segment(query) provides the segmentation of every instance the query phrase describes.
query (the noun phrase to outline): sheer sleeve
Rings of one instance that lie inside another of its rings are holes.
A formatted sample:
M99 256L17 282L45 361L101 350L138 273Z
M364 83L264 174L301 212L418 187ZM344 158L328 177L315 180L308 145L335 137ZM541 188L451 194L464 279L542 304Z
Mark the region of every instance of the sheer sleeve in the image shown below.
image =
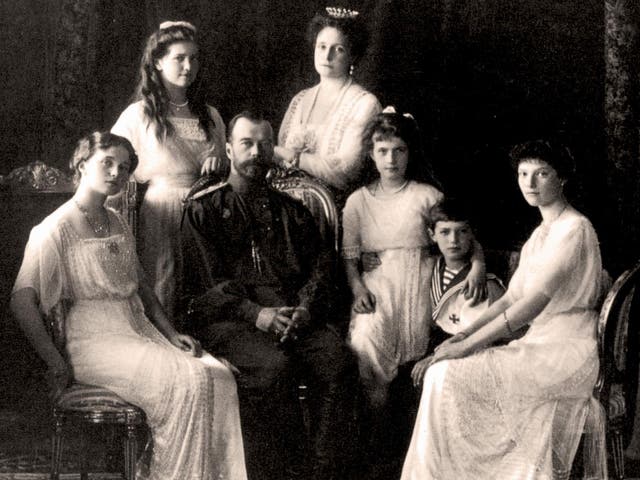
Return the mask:
M509 287L510 298L515 301L526 292L535 291L543 293L556 302L562 302L584 306L595 304L600 293L601 277L601 261L597 236L589 221L585 217L575 214L554 223L548 232L541 227L536 230L523 249L522 259Z
M285 146L288 137L292 122L297 110L299 104L309 90L305 89L294 96L290 103L284 116L281 125L278 135L278 145Z
M344 130L340 136L341 139L334 152L323 158L322 152L303 152L300 157L300 168L322 178L326 179L336 186L345 186L355 180L360 173L363 165L362 137L368 121L381 110L380 104L374 94L368 93L360 98L354 109L354 113L345 125ZM338 135L339 132L326 132L330 135Z
M48 224L43 223L33 228L26 246L23 260L12 291L14 293L26 288L32 288L37 293L42 313L48 314L55 305L63 298L68 296L65 276L60 253L60 240L55 231L48 229Z
M135 133L136 128L139 121L137 104L131 104L121 114L116 122L111 129L111 133L127 138L133 145L137 152L139 147L134 143L136 142Z
M358 190L348 197L343 212L343 216L342 220L343 226L342 253L343 258L347 260L354 259L359 259L361 252L361 225L359 212L357 206L362 190Z

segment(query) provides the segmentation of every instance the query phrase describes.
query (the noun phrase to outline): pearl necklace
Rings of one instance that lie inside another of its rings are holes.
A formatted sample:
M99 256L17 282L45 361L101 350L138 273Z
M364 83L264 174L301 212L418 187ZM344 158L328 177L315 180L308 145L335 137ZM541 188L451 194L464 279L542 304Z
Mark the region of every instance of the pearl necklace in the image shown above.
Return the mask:
M94 222L91 218L87 209L87 208L82 205L74 198L73 202L78 209L83 215L87 223L96 235L97 237L102 238L110 237L111 232L110 227L110 222L108 213L105 208L105 222L103 223ZM106 246L112 254L119 254L119 246L113 241L109 241Z
M169 100L169 104L174 107L178 110L180 110L185 107L189 104L189 100L187 100L183 103L182 104L174 103L173 101Z
M399 187L393 190L387 191L386 191L382 185L382 183L378 180L374 194L377 193L378 187L382 193L386 195L392 195L396 194L400 192L406 188L409 182L409 180L405 180L405 182Z

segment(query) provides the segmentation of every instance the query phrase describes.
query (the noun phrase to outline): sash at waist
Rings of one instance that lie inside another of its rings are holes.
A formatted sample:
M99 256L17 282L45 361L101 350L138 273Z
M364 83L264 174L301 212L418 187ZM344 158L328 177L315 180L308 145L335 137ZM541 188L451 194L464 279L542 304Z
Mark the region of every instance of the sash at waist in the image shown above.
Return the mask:
M148 190L171 188L190 188L198 178L197 174L191 173L184 173L180 174L177 174L153 177L149 183Z

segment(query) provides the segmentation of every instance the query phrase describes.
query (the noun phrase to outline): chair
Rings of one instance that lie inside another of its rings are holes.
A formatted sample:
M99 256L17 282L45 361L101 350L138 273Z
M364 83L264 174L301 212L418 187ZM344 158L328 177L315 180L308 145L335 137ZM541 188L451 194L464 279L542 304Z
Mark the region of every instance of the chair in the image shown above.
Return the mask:
M339 251L340 231L339 214L332 194L329 188L320 180L299 169L285 169L281 167L273 167L266 177L273 188L301 201L309 210L316 221L320 234L327 244L332 246L336 253ZM310 435L311 427L311 419L307 404L308 396L308 387L302 379L298 386L298 398L300 402L306 432Z
M336 206L334 197L329 187L320 180L299 169L285 169L281 167L275 167L270 170L267 178L273 188L301 201L309 210L315 219L322 237L338 252L339 248L340 233L339 213Z
M94 386L74 383L56 400L52 411L54 427L52 442L52 461L50 474L52 479L59 479L64 427L68 421L83 424L115 424L124 426L125 464L125 479L134 480L135 473L138 427L144 424L144 412L137 407L126 402L113 393L106 389ZM72 179L64 173L39 161L16 169L7 175L0 177L0 192L6 201L6 205L25 205L29 199L35 201L38 209L36 218L30 218L31 221L38 221L73 195L74 187ZM130 225L135 229L136 221L135 201L136 197L136 184L130 181L122 193L108 199L108 205L125 215ZM68 306L60 302L47 318L47 327L58 349L64 353L64 326L65 312ZM88 479L86 460L82 455L81 479Z
M599 352L601 365L599 377L595 386L594 393L605 408L607 420L607 442L613 462L613 469L616 479L625 479L624 449L631 437L634 423L636 398L638 386L639 363L638 350L640 339L640 319L638 319L638 291L636 287L640 281L640 262L632 268L624 272L615 282L609 291L602 306L598 325Z

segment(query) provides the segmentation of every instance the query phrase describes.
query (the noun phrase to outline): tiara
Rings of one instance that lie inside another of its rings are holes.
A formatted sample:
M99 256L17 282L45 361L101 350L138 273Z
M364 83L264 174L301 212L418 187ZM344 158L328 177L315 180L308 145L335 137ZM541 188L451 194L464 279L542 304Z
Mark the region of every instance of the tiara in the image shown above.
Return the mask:
M325 9L328 15L333 18L340 19L355 19L359 14L359 12L354 10L338 7L326 7Z
M186 21L164 21L166 22L162 22L159 26L159 30L162 30L175 27L183 27L193 31L195 33L197 30L195 26L191 23Z

